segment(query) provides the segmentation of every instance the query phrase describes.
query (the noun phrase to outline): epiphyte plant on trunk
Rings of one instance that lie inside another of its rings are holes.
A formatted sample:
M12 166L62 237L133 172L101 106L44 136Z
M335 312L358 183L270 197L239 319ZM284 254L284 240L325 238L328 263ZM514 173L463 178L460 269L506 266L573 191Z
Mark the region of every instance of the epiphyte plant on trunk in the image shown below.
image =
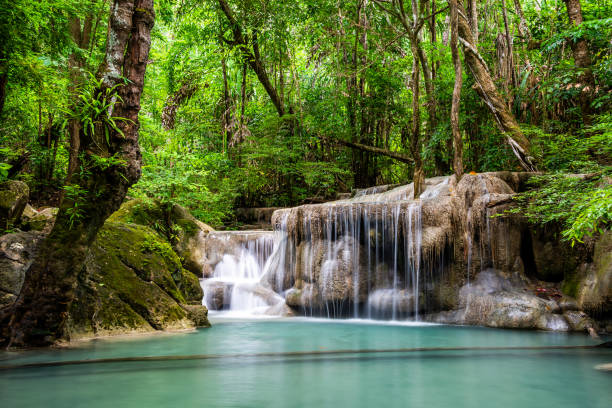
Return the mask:
M77 155L84 169L90 168L103 158L108 160L94 169L76 173L69 183L79 186L80 190L75 198L67 194L62 201L54 227L41 246L31 266L27 269L23 288L15 303L6 309L0 310L0 343L9 346L39 346L52 344L66 337L65 325L70 305L74 299L77 282L90 246L107 218L121 205L129 188L139 179L141 172L141 156L138 141L140 103L151 44L151 31L155 21L154 0L114 0L110 8L109 25L105 58L100 70L100 82L95 93L106 98L116 92L117 98L109 98L115 102L108 105L109 100L95 102L89 101L95 108L94 112L105 106L109 108L105 115L100 111L91 121L88 134L82 133ZM75 206L79 208L78 216L73 215ZM107 164L109 157L114 164Z

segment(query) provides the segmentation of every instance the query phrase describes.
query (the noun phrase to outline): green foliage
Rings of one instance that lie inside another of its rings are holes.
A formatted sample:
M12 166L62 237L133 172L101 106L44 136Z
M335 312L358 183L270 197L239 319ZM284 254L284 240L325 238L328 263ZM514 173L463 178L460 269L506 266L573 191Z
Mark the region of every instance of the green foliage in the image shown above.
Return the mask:
M159 202L165 209L180 203L200 219L217 227L233 222L234 208L257 206L292 206L317 198L332 199L362 183L377 184L410 183L413 167L382 157L335 145L334 140L352 141L410 154L412 137L403 130L412 128L412 98L415 87L410 76L416 59L398 21L373 3L326 0L227 0L248 43L244 48L233 43L233 29L216 2L161 0L156 2L156 19L139 120L143 165L141 181L129 192L131 196ZM70 119L81 122L85 138L102 129L99 144L112 142L112 134L121 137L124 118L109 115L119 87L105 89L94 75L104 55L109 1L56 0L39 2L17 0L0 8L0 74L7 77L7 96L0 122L0 181L9 174L8 166L27 156L26 163L10 170L29 183L34 196L43 201L64 188L70 145L64 126ZM530 41L516 35L513 50L518 79L515 84L500 74L497 41L502 21L501 2L478 3L482 25L499 27L480 31L478 49L533 146L540 170L556 173L606 173L612 157L612 67L610 2L581 0L585 23L574 27L568 20L563 3L526 0L522 3L531 35ZM432 74L435 117L429 118L423 73L420 86L421 152L427 177L452 173L452 145L449 119L454 79L450 50L443 38L448 29L444 5L436 4L440 12L432 18L437 38L432 42L429 20L423 27L420 46ZM465 171L519 170L518 164L478 92L472 74L464 63L460 115ZM544 181L525 202L535 206L545 203L544 197L555 197L563 208L544 208L544 214L559 210L564 222L577 221L575 241L600 219L608 196L596 189ZM582 87L577 85L584 70L576 68L570 48L578 39L587 39L596 89L590 89L592 115L585 119L581 110ZM287 113L281 118L245 55L257 51L271 86L275 89ZM76 176L85 176L125 164L115 157L86 156ZM85 49L74 44L69 25L77 20L83 25L89 15L98 29ZM163 110L185 84L194 88L193 96L177 102L175 127L169 131L162 127ZM97 192L81 190L76 186L66 186L66 196L75 202L70 218L78 219L87 200L95 200ZM519 16L507 1L511 35L518 32ZM71 71L69 62L79 60L82 72ZM560 196L549 195L558 187Z
M530 184L536 188L514 196L518 206L508 212L523 215L531 222L539 224L556 223L563 225L563 238L573 243L582 242L585 238L600 232L611 225L612 219L612 184L609 177L612 172L612 168L606 168L604 173L582 177L559 174L532 177Z
M87 194L87 190L77 184L67 184L64 188L65 199L72 204L66 208L67 222L70 229L72 228L75 223L80 221L84 216L83 207L87 204L84 202L84 198Z
M5 180L8 176L8 172L12 166L10 164L6 163L0 162L0 182ZM6 148L0 148L0 156L4 156L8 154L9 150Z
M85 136L93 137L96 128L101 126L104 130L106 144L110 144L110 132L114 131L122 137L124 137L124 133L118 126L118 122L131 122L129 119L115 116L109 116L112 111L115 104L123 102L122 98L117 94L119 87L124 86L121 83L109 88L103 85L103 79L96 78L93 74L89 73L89 79L80 90L77 103L72 105L65 113L65 124L72 120L78 121L81 125Z

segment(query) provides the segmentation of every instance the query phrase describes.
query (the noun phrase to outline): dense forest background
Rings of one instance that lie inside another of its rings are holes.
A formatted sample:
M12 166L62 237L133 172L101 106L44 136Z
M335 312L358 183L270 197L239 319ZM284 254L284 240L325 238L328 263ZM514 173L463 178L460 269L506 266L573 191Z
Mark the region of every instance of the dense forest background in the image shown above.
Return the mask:
M130 191L129 196L186 206L200 219L216 227L234 224L236 207L287 206L332 199L355 188L409 182L415 178L466 172L532 169L547 174L534 180L540 188L522 196L520 210L537 221L561 220L567 223L567 238L577 239L611 222L612 190L605 181L612 171L612 1L604 0L437 1L433 0L162 0L155 2L156 17L140 115L140 145L143 157L142 178ZM28 182L37 206L57 205L62 196L78 197L84 187L70 181L73 174L91 171L69 153L78 141L101 124L113 130L124 118L105 115L113 101L95 93L101 86L96 73L106 54L109 6L108 0L3 1L0 10L0 179L17 178ZM116 165L109 156L95 166ZM568 173L587 174L581 178L564 177ZM522 161L515 148L524 152Z

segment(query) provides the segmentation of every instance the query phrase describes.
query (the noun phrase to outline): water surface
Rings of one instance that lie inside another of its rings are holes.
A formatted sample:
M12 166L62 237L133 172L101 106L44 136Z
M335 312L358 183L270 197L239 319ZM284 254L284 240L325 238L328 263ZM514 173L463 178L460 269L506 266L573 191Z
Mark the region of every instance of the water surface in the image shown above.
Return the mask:
M596 343L584 335L409 324L397 325L301 319L215 321L212 328L190 333L91 341L70 349L0 354L0 365L16 365L25 363L142 356L218 355L227 357L203 360L143 361L12 369L0 371L0 402L3 407L197 407L553 407L610 407L612 402L612 374L594 370L594 365L612 362L612 350L572 350L446 351L407 353L363 353L332 355L272 355L253 357L252 354L314 351L392 349L420 347L470 347L588 345Z

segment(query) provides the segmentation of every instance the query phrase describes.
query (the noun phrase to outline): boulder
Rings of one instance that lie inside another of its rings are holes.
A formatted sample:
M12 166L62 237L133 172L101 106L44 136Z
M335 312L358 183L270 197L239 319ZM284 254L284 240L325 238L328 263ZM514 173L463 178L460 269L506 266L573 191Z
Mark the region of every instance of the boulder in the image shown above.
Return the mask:
M58 213L58 208L48 207L37 211L32 209L26 213L25 211L21 218L21 228L26 231L38 231L49 232L52 228Z
M475 281L462 287L459 292L459 307L455 310L429 315L425 319L437 322L449 324L463 324L484 326L500 328L525 329L536 329L554 331L580 330L578 321L569 322L556 301L539 297L519 282L513 281L500 271L490 269L479 273Z
M196 276L184 269L169 243L163 240L151 229L140 225L108 222L100 231L87 257L83 271L79 275L75 301L71 305L67 322L67 336L73 339L78 338L160 330L184 329L207 325L206 312L200 305L193 307L189 303L201 303L202 291ZM0 307L12 305L21 289L25 273L45 235L39 232L31 231L0 236Z
M196 327L210 327L210 323L208 319L208 309L203 305L184 305L183 307L187 313L187 315L191 321L195 324Z
M70 310L71 321L69 325L71 337L85 337L119 333L158 330L173 330L189 328L202 324L202 313L186 305L190 301L199 301L202 296L201 288L195 289L196 276L183 268L178 257L167 242L163 241L152 229L140 225L107 222L100 231L88 257L77 291L77 297Z
M29 196L29 187L23 182L14 180L10 180L0 184L0 229L4 230L9 228L17 222L21 216L28 202Z
M173 246L175 251L181 258L185 268L200 277L204 275L205 270L208 271L207 260L204 251L204 241L207 235L215 229L203 223L196 219L184 208L178 205L173 205L171 212L171 218L174 228Z
M562 284L562 289L564 293L571 297L576 298L578 307L587 313L591 316L604 320L612 320L612 231L608 230L603 232L596 242L594 246L592 263L583 263L575 272L567 274Z
M13 304L20 292L24 279L26 270L32 262L36 253L37 245L44 236L37 232L19 232L0 236L0 309Z
M222 310L229 307L231 303L231 296L233 285L229 283L213 280L208 280L203 283L204 287L204 303L212 310Z

